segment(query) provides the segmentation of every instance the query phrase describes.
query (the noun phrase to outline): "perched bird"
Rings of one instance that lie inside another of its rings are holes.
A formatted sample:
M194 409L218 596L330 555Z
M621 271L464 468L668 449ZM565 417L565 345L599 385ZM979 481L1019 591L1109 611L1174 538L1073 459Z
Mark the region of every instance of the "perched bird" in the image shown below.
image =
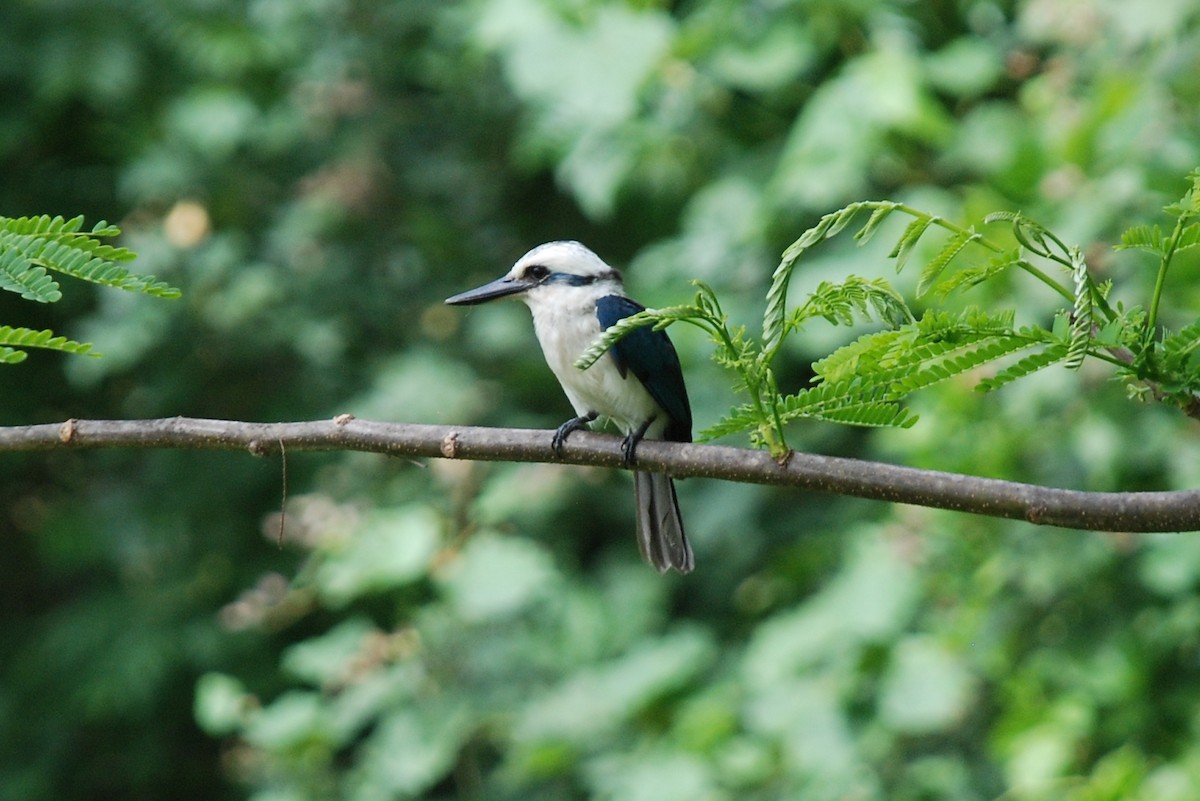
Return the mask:
M552 441L553 450L560 455L567 436L602 416L612 421L624 433L623 449L626 465L634 465L636 444L644 437L682 442L691 442L691 411L677 353L665 332L642 326L618 341L607 354L584 371L573 364L606 328L644 308L624 294L621 274L584 245L573 241L555 241L538 246L521 257L504 277L445 300L448 305L476 304L504 297L520 297L530 308L537 338L547 362L577 414L559 426ZM638 543L643 558L662 573L673 567L684 574L694 568L694 557L683 528L673 481L668 475L635 471Z

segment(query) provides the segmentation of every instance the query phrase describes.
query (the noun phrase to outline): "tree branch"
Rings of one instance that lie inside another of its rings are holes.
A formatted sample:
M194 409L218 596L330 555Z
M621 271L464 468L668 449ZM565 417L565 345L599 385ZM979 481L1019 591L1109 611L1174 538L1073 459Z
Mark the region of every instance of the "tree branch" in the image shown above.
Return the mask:
M769 484L1030 521L1036 524L1091 530L1140 532L1200 530L1200 491L1090 493L843 458L797 453L782 466L763 451L723 446L644 440L637 448L639 468L668 472L677 477L702 477L750 483ZM247 451L260 456L280 452L356 450L402 456L492 461L543 462L623 468L619 437L584 431L577 432L568 439L560 460L550 450L552 431L370 422L343 415L333 420L289 423L252 423L179 417L153 420L105 421L69 420L61 424L0 427L0 452L111 448L173 448Z

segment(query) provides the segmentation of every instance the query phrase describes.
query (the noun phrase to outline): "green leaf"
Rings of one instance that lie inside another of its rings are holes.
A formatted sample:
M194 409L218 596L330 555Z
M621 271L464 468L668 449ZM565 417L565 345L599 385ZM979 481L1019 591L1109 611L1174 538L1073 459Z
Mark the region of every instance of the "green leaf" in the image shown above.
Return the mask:
M1118 250L1131 249L1140 249L1161 255L1163 251L1163 240L1161 228L1156 225L1138 225L1130 228L1123 232L1120 243L1113 247Z
M889 257L897 259L897 272L901 269L916 242L936 217L907 209L901 204L891 201L864 201L849 205L837 211L824 215L817 224L807 230L785 250L780 263L773 274L763 321L763 351L774 354L787 334L789 317L786 312L787 291L795 264L803 253L820 242L844 230L855 217L864 210L871 209L871 215L865 225L853 236L859 246L869 241L885 219L896 210L917 216L906 228ZM797 322L793 315L792 326Z
M935 292L938 296L943 298L962 287L968 289L991 279L1014 267L1020 267L1026 263L1022 257L1020 249L1011 249L991 257L984 266L961 269L937 285Z
M862 402L846 404L835 408L824 409L804 416L827 422L864 427L880 427L909 428L917 422L919 417L897 403L887 402Z
M945 353L967 347L982 340L1013 336L1011 311L988 315L974 309L967 309L957 314L929 311L920 321L895 330L866 334L813 364L814 371L825 380L834 381L855 377L866 380L878 373L890 381L905 377L922 368L925 363L942 357ZM882 371L896 371L896 378Z
M901 295L882 278L866 279L851 275L841 283L821 282L801 307L795 311L788 321L787 330L798 328L808 319L822 317L832 324L852 325L857 317L869 322L875 317L895 327L911 322L914 318Z
M822 239L828 239L835 236L847 227L850 223L867 204L858 203L844 208L833 214L832 219L822 234Z
M1113 247L1118 250L1133 249L1143 250L1161 256L1166 255L1170 242L1159 226L1139 225L1130 228L1123 232L1120 243ZM1182 228L1171 252L1186 250L1200 245L1200 225L1192 223Z
M79 354L100 355L91 352L92 344L74 341L62 336L55 335L53 331L5 326L0 326L0 363L16 363L24 360L25 356L24 349L35 348L50 350L79 355Z
M479 723L473 711L458 695L447 693L413 705L394 708L382 716L363 748L355 771L350 780L350 798L372 798L391 799L425 797L426 791L450 774L463 747ZM352 791L357 784L359 792Z
M1070 369L1077 369L1085 359L1090 345L1095 324L1093 294L1094 289L1081 248L1073 247L1069 250L1071 260L1075 299L1071 318L1070 339L1064 363Z
M961 656L928 635L912 635L902 640L895 648L880 687L880 721L895 731L915 735L926 735L948 729L962 720L971 699L971 676Z
M284 752L317 743L329 743L333 737L327 707L318 693L309 691L289 691L280 696L250 719L244 733L247 742L270 751Z
M40 254L43 247L41 242L0 231L0 289L18 293L25 299L43 303L57 302L62 296L57 283L43 267L32 263Z
M341 606L360 596L401 586L425 576L438 546L442 519L421 503L392 509L378 510L372 513L357 530L345 538L331 541L315 572L315 584L331 606Z
M917 297L923 296L949 265L970 242L978 240L981 236L972 228L957 231L946 244L923 269L916 290Z
M906 328L882 331L863 335L816 362L812 366L815 373L825 381L834 382L869 373L877 369L882 361L905 341L912 340L912 331Z
M896 245L888 256L896 261L895 269L898 274L902 270L917 243L921 237L928 229L935 219L932 215L922 215L911 221L902 234Z
M987 215L984 219L985 223L1004 221L1011 222L1013 235L1019 243L1037 255L1061 262L1067 262L1069 248L1056 236L1041 224L1018 212L998 211Z
M983 365L1037 344L1037 336L1012 330L1012 311L989 315L971 308L956 314L930 311L919 321L895 330L864 335L812 365L820 383L811 389L782 399L782 418L808 417L862 425L908 426L916 419L897 404L911 393L976 369Z
M457 558L437 577L452 604L463 619L472 622L493 620L509 616L545 596L556 575L551 559L546 551L527 540L487 533L476 533Z
M672 632L642 641L615 660L578 671L527 705L514 725L513 737L519 742L533 743L557 740L583 744L618 730L620 723L635 715L657 698L683 687L694 677L701 673L717 654L710 635L698 627L679 627Z
M889 375L880 380L874 380L880 376L862 376L839 382L822 382L813 387L779 399L779 414L784 423L803 418L868 427L907 427L915 423L916 417L899 406L892 397L891 386L893 375Z
M914 349L909 358L917 361L916 365L894 384L895 393L906 395L948 379L974 370L985 364L1031 346L1030 342L1021 337L984 335L980 339L966 342L952 342L932 343Z
M867 223L853 235L858 245L862 246L869 242L880 226L900 205L894 202L884 201L877 203Z
M111 253L96 256L95 249L88 247L78 247L76 243L53 241L46 244L39 258L48 268L90 282L128 291L133 291L164 298L176 298L181 296L180 290L150 276L140 275L118 265L111 260Z
M23 361L27 358L28 354L24 351L17 350L6 346L0 346L0 363L5 364L15 364Z
M1184 220L1193 216L1200 215L1200 170L1195 170L1187 177L1192 184L1180 199L1164 207L1165 211Z
M844 551L846 564L814 593L801 602L774 613L753 631L740 669L750 690L757 694L772 694L779 688L792 686L800 676L820 676L822 698L832 697L825 684L830 674L820 668L831 664L836 672L852 643L873 644L893 642L910 622L924 595L917 567L909 560L896 558L895 541L889 533L859 526ZM794 716L779 714L779 726L791 728L797 724Z
M717 799L729 797L724 790L729 777L704 755L676 749L668 746L637 750L631 753L611 753L600 756L589 763L586 773L591 791L586 797L597 799L625 799L629 801L694 801L698 799Z
M199 726L208 734L219 737L231 734L239 730L247 721L254 707L254 700L247 692L243 684L236 678L220 673L206 673L197 681L195 693L194 715Z
M23 297L40 302L54 302L62 297L58 285L46 272L53 271L105 286L167 298L179 297L179 290L150 276L136 274L117 263L135 259L133 251L103 243L100 238L119 235L119 229L102 221L89 232L82 232L83 216L68 219L43 215L38 217L0 218L0 288L21 293Z
M1140 560L1139 569L1140 578L1149 590L1164 596L1183 598L1193 593L1195 587L1200 581L1200 538L1166 534L1148 536L1145 545L1145 551Z
M289 647L284 654L282 664L289 674L315 686L337 685L351 675L355 659L361 659L366 639L379 630L365 618L353 617L340 623L325 634L305 640Z
M66 233L73 233L79 231L82 226L84 219L82 215L77 216L68 220L61 216L37 215L39 216L14 218L0 217L0 230L8 231L17 234L37 236L49 236Z
M1177 252L1195 247L1200 244L1200 225L1192 224L1184 228L1175 246L1175 252Z
M776 350L786 333L785 328L787 291L795 263L803 253L815 245L843 230L860 211L866 208L878 209L883 206L897 207L892 203L859 202L823 216L818 223L807 230L784 251L780 262L772 276L772 282L768 291L763 323L763 350L769 352ZM867 227L872 224L868 219Z
M696 437L697 441L704 442L713 440L721 437L753 430L762 425L769 425L770 421L760 415L751 405L747 404L733 409L716 423L701 431Z
M1067 345L1062 343L1054 343L1037 353L1032 354L1021 359L1012 365L998 372L994 377L982 380L977 386L978 391L988 392L993 391L1013 381L1031 374L1061 361L1067 357Z
M1162 341L1162 347L1165 359L1175 364L1182 365L1200 345L1200 319L1176 332L1164 337Z

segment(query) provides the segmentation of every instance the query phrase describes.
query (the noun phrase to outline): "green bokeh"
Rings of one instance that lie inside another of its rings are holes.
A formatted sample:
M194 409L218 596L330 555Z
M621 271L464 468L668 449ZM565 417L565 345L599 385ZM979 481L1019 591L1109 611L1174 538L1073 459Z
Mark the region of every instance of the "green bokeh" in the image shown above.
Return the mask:
M0 536L0 796L24 799L809 799L1185 801L1199 788L1200 557L1190 535L1094 534L694 478L678 488L699 565L690 577L660 577L637 560L629 476L560 466L414 462L359 454L289 454L287 517L280 546L281 462L238 454L115 451L3 456ZM182 300L164 301L65 284L63 301L47 308L0 296L0 320L94 342L103 360L42 354L0 370L0 423L181 414L249 420L316 419L343 413L397 421L553 427L570 414L519 305L447 310L441 299L500 274L526 249L547 239L580 238L625 271L630 293L654 307L690 301L692 277L712 283L734 321L755 324L779 252L822 214L855 200L892 197L969 224L993 209L1021 210L1080 246L1125 302L1145 302L1155 265L1109 248L1129 225L1156 221L1200 160L1200 17L1192 3L1028 2L521 0L61 1L0 6L0 215L81 214L120 223L138 269L184 289ZM953 381L915 397L916 427L879 433L798 424L788 440L801 449L1099 491L1193 487L1200 478L1200 437L1172 410L1130 403L1102 368L1075 372L1052 370L985 396ZM835 239L805 258L792 295L850 274L891 277L887 228L866 249ZM738 403L701 334L674 330L700 429ZM816 326L781 356L780 377L796 390L809 380L809 365L855 333ZM974 289L973 303L1014 305L1027 322L1045 325L1057 299L1017 279ZM1197 257L1188 253L1174 265L1162 322L1176 329L1195 319Z

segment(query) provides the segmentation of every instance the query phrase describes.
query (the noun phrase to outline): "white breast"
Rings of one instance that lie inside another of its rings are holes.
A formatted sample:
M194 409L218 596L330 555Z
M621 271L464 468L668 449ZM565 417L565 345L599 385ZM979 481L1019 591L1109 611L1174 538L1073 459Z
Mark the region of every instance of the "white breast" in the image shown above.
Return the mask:
M666 422L666 416L636 377L630 371L622 378L611 355L606 355L583 372L574 366L575 360L593 343L601 331L595 312L595 298L578 298L580 288L564 287L559 297L542 296L526 299L533 316L535 331L548 365L559 381L577 414L583 416L595 412L612 420L624 434L635 430L652 417L657 417L656 423L648 429L647 434L652 437L660 433Z

